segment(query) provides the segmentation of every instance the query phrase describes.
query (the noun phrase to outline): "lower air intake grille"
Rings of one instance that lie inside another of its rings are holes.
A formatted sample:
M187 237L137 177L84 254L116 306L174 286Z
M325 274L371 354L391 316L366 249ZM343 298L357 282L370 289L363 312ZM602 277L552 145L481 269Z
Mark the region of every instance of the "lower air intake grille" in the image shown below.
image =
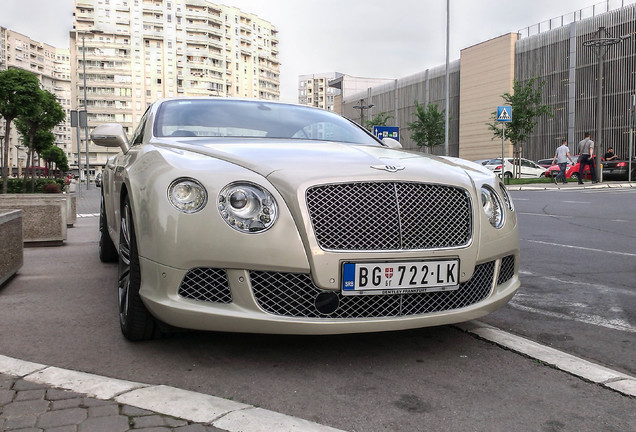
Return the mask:
M344 296L338 292L339 306L332 314L320 314L314 304L317 295L323 291L314 285L309 274L266 272L251 271L250 274L254 295L260 307L267 312L277 315L295 317L322 318L367 318L409 316L458 309L483 301L489 294L493 285L494 271L494 261L476 266L473 277L469 281L460 284L459 290L453 291L392 295Z
M209 268L195 268L188 271L184 277L179 288L178 294L183 297L195 300L222 303L232 303L232 298L225 269Z
M509 255L502 259L501 265L497 282L497 285L501 285L509 280L514 276L515 262L515 255Z

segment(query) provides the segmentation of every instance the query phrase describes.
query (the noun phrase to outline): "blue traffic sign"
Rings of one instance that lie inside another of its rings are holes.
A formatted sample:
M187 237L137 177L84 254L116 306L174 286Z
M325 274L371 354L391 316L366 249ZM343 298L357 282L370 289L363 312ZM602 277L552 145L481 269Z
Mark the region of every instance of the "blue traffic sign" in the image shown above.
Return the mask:
M512 111L511 106L498 106L497 109L497 121L500 122L511 122L512 120Z
M399 127L385 126L373 126L373 134L379 139L387 138L391 138L399 141Z

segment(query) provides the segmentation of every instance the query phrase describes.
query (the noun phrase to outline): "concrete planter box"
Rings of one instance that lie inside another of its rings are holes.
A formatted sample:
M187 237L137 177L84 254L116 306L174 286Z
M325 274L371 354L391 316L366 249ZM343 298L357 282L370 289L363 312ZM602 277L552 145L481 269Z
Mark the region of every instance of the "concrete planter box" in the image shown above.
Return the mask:
M0 210L0 239L3 239L0 243L0 286L10 279L23 266L23 227L22 216L23 214L21 210Z
M67 195L61 194L7 194L0 196L0 210L17 209L22 209L23 237L25 246L34 246L38 245L51 246L60 246L67 238L67 216L68 210Z

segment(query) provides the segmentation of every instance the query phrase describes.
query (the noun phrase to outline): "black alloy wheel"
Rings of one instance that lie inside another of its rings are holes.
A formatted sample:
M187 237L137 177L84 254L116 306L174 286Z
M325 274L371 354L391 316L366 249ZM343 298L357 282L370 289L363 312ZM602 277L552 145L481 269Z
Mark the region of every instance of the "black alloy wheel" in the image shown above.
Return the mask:
M101 198L99 220L99 232L98 237L99 257L101 262L108 263L117 262L118 258L118 252L109 234L105 211L104 198L102 194Z
M118 305L121 331L128 340L136 341L153 339L161 334L157 322L144 305L139 293L141 285L141 277L134 225L129 197L127 195L122 206L119 249Z

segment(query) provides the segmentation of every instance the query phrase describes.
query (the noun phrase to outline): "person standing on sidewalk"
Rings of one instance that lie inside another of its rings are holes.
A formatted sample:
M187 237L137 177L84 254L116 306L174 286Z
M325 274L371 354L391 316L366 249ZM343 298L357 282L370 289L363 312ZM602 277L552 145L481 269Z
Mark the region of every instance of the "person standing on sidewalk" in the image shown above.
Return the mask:
M591 136L589 132L586 132L583 140L579 142L578 146L579 154L580 154L579 158L578 183L583 185L583 175L586 165L589 166L591 177L593 183L598 183L595 172L594 159L594 143L591 139Z
M556 177L554 177L554 183L557 184L560 179L564 185L568 182L565 177L567 166L567 161L568 159L573 163L567 144L567 140L563 140L561 145L556 150L552 163L553 164L557 163L560 171Z

